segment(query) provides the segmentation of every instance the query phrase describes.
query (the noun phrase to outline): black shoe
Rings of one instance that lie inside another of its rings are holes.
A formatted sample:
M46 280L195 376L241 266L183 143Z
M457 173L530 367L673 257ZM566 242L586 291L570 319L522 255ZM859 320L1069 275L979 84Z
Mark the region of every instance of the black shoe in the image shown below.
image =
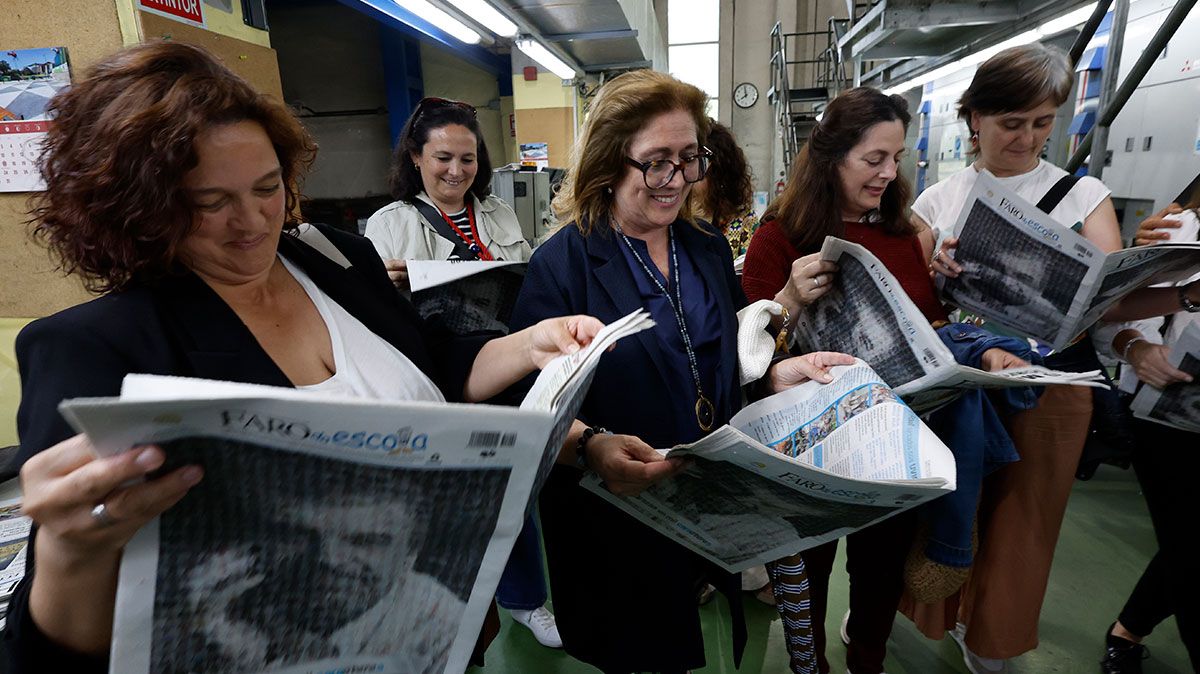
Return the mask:
M1112 635L1110 626L1110 631L1106 638L1106 654L1100 663L1102 674L1143 674L1142 661L1149 657L1149 650L1143 645Z

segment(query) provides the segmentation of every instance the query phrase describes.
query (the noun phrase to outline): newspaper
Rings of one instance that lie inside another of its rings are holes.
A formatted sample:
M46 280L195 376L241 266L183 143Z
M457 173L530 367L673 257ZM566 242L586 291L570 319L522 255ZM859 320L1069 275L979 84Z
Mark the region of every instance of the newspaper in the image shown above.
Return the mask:
M139 531L125 549L120 569L110 666L113 673L224 671L311 674L326 672L463 672L532 499L561 446L570 423L604 350L615 341L647 326L644 313L607 326L587 349L553 361L538 377L536 396L522 408L418 402L391 402L322 396L298 390L170 377L128 375L119 398L65 400L59 409L75 428L87 434L101 456L142 444L157 443L168 457L163 472L188 464L202 464L206 477L177 504Z
M861 359L853 365L832 368L833 380L830 384L806 383L748 406L722 427L700 441L663 452L669 457L685 457L690 463L683 471L633 497L617 496L605 489L599 477L589 473L581 484L642 522L729 572L738 572L829 541L954 490L956 471L952 453Z
M407 265L413 304L424 319L439 322L455 334L464 334L481 331L507 333L510 320L523 281L527 263L511 261L438 261L408 260Z
M828 236L822 246L821 257L836 263L839 269L828 292L799 313L793 335L800 348L807 351L838 351L863 359L918 412L929 411L956 397L963 389L1058 384L1106 386L1100 371L1073 373L1032 366L989 372L959 364L933 328L882 262L862 246Z
M1192 432L1200 432L1200 323L1192 322L1179 336L1170 349L1169 361L1172 366L1191 375L1194 380L1190 383L1175 383L1162 390L1143 384L1131 404L1131 411L1140 418Z
M989 173L982 171L969 195L953 230L960 243L952 256L964 270L958 278L938 278L944 300L1018 333L1038 339L1059 351L1095 322L1109 307L1134 290L1154 284L1183 280L1200 269L1200 242L1175 242L1136 247L1105 254L1096 245L1004 187Z
M21 499L0 500L0 629L5 625L8 604L17 585L24 576L27 552L27 544L32 522L21 510Z

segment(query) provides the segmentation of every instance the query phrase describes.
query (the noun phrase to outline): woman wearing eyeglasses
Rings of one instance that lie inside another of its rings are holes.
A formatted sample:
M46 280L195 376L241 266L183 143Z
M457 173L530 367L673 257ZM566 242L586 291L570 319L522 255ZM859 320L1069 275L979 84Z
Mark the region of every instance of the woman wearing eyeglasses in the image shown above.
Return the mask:
M394 283L401 288L408 288L407 260L528 260L532 252L513 210L502 200L489 194L492 171L489 155L473 107L465 103L437 98L422 99L404 126L395 150L388 184L395 201L370 216L364 234L374 243Z
M717 230L692 219L688 202L692 185L705 176L710 152L702 145L708 124L705 93L666 74L645 70L624 74L606 83L594 100L565 181L553 203L559 222L568 223L540 247L531 260L513 318L514 330L573 308L586 309L607 323L644 307L657 324L606 354L540 499L555 611L566 652L607 672L682 672L703 666L705 657L695 596L707 577L730 597L735 626L742 615L737 577L717 573L695 556L578 485L585 469L595 471L614 494L633 494L687 467L654 451L695 440L728 421L741 403L737 358L737 312L746 302L733 270L729 243ZM852 362L839 354L811 354L777 363L769 376L772 390L812 377L823 379L828 365Z

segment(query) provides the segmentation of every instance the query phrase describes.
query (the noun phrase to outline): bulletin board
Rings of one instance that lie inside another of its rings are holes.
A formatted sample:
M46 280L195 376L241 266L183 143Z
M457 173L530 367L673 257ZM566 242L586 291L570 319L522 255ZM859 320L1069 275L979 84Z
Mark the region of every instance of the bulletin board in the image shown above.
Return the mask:
M568 107L549 108L518 109L516 113L517 137L517 144L538 143L548 143L548 166L562 168L567 167L574 141L574 116L573 109Z
M115 3L71 0L3 0L3 17L0 21L0 43L7 49L66 46L74 78L78 79L98 59L120 48L123 44ZM46 250L30 241L26 224L29 193L0 193L0 318L31 318L43 316L89 298L80 283L57 272Z
M192 26L147 12L139 12L143 41L163 38L204 47L221 59L227 67L240 75L259 91L283 100L282 88L277 58L275 50Z

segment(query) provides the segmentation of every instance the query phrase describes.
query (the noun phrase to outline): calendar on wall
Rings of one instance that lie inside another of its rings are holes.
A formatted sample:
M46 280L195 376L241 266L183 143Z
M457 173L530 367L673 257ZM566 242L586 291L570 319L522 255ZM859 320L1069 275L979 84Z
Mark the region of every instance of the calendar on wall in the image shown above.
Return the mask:
M52 123L47 108L53 96L70 85L70 71L65 47L41 48L13 50L0 49L0 192L17 192L38 191L44 188L37 166L37 160L43 140Z

